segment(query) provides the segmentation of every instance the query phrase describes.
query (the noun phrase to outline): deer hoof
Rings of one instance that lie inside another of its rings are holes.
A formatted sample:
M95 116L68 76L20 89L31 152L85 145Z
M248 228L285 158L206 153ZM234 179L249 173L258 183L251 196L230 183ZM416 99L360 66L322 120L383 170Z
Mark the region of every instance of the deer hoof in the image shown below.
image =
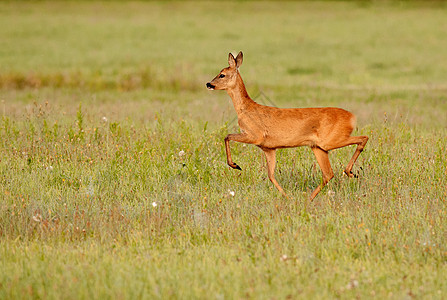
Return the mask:
M350 170L350 172L345 172L347 171L343 172L350 178L358 178L358 175L353 174Z
M231 168L239 170L243 170L235 163L233 163L229 165Z

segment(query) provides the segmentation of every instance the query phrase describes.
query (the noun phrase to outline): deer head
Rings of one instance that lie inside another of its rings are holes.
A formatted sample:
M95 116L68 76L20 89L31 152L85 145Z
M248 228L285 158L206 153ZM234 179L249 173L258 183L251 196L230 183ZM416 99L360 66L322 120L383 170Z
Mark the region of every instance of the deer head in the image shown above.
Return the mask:
M218 75L211 81L206 84L207 88L211 90L225 90L230 89L235 87L236 85L238 70L242 63L243 59L243 53L240 51L236 58L230 52L228 59L229 67L222 69Z

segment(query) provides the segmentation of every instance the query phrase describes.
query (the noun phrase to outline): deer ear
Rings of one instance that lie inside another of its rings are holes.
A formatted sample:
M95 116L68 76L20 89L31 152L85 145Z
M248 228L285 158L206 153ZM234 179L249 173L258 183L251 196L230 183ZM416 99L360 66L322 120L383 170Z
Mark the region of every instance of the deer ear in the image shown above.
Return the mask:
M228 61L229 65L231 68L235 68L236 66L236 61L232 53L229 53Z
M240 51L236 58L236 68L239 68L241 65L243 61L243 55L242 51Z

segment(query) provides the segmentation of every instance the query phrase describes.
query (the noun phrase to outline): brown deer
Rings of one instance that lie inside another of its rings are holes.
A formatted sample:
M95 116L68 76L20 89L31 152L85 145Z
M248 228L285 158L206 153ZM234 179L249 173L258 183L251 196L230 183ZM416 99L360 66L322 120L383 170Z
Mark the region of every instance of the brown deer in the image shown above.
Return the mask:
M267 163L269 179L282 194L287 197L284 191L275 179L274 174L276 162L276 149L304 146L309 146L314 153L323 175L321 184L312 192L309 200L313 200L320 191L334 176L330 163L328 153L331 150L351 145L357 144L356 150L343 173L351 177L355 177L351 171L355 162L368 141L368 136L350 136L356 125L356 117L351 113L343 109L330 107L324 108L293 108L285 109L261 105L252 100L247 93L244 83L239 72L243 59L243 55L240 51L236 58L230 53L228 59L229 67L222 69L214 79L206 84L207 88L211 90L226 90L233 102L237 115L241 133L230 134L225 137L225 146L228 165L232 168L242 170L239 166L232 161L229 144L229 140L243 143L254 144L264 151Z

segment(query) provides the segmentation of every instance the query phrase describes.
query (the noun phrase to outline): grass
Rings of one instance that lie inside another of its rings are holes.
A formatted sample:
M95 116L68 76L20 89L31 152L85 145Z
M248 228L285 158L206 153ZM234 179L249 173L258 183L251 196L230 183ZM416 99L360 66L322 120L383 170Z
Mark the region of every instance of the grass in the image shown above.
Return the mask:
M446 276L447 121L445 33L442 26L447 12L443 3L366 4L358 2L315 3L235 2L229 3L119 2L8 2L0 4L0 113L0 299L207 298L226 299L341 298L443 299L447 293ZM371 137L353 170L360 176L352 180L341 175L354 147L330 152L336 176L307 208L306 201L311 190L318 185L322 176L309 148L287 149L278 152L277 178L292 200L282 198L267 178L262 152L252 145L232 144L234 160L244 169L240 172L227 168L223 144L224 135L238 130L234 110L225 93L205 91L205 83L226 65L227 52L243 50L245 57L241 72L250 93L258 102L281 107L342 106L358 116L357 133Z

